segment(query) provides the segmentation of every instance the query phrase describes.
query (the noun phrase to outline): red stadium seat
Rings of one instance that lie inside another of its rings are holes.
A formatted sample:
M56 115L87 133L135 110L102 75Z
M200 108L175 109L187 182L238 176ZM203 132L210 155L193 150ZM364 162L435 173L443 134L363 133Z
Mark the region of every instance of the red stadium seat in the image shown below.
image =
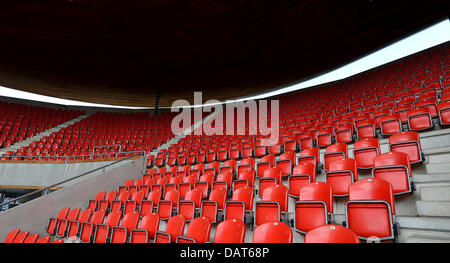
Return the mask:
M329 170L329 164L334 161L337 160L341 160L348 157L348 148L347 144L341 143L338 143L331 145L326 148L326 152L324 155L324 164L325 170Z
M211 224L210 220L206 217L198 217L191 221L189 224L186 235L184 236L181 235L176 238L176 243L203 243L208 242L210 238Z
M373 166L373 159L381 153L379 140L376 138L364 138L366 139L358 140L354 145L354 155L356 163L358 169L371 169Z
M298 198L299 196L300 191L301 187L307 184L312 183L316 181L316 168L314 164L308 163L303 163L294 167L292 175L290 175L288 179L289 191L289 196L293 197L294 198Z
M156 213L150 213L152 214L145 215L141 220L139 228L132 229L130 235L130 243L149 243L150 239L153 239L159 227L160 221L159 215Z
M173 243L175 242L177 237L181 235L183 235L186 221L183 215L175 215L169 219L167 223L166 228L164 232L160 231L155 232L155 236L154 243Z
M390 183L392 187L394 195L399 195L408 194L412 192L414 187L413 185L409 157L407 154L399 152L389 152L377 156L374 160L374 167L372 171L372 176L378 179L382 179Z
M381 179L371 178L360 180L349 186L349 195L348 200L345 204L346 218L346 226L356 234L357 234L360 239L367 239L372 237L376 237L380 240L391 240L395 239L395 217L394 197L392 187L390 183Z
M305 236L304 243L360 243L358 236L352 231L340 225L331 224L327 225L320 226L309 231Z
M253 230L253 234L252 243L293 243L293 235L292 231L290 227L284 223L279 221L273 222L268 222L258 226Z
M241 220L237 219L228 219L218 224L216 228L214 239L213 243L244 243L245 237L245 225Z
M341 160L337 160L330 163L329 168L326 175L326 182L329 183L333 190L333 195L336 197L348 196L348 189L349 185L358 180L358 175L355 160L350 158L346 158Z
M317 227L328 223L334 210L333 209L333 194L331 186L327 183L321 182L314 182L316 183L311 183L304 186L300 189L300 195L299 200L295 203L294 226L296 231L304 234L305 233Z
M288 206L288 188L282 184L278 184L269 187L265 189L262 195L261 201L256 201L255 216L255 226L258 226L267 222L278 221L282 220L282 213L287 212Z
M411 164L414 164L423 162L423 156L421 148L420 136L418 132L411 131L407 131L392 135L389 139L389 150L392 152L401 152L407 154L409 158Z

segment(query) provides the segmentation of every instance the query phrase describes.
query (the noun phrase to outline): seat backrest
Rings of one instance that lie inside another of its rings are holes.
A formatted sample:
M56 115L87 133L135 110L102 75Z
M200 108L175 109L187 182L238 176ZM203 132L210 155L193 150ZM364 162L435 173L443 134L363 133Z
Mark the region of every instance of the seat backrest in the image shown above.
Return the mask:
M139 212L135 211L131 211L124 216L121 223L121 226L126 228L128 232L136 228L139 222L140 215Z
M271 167L264 170L263 175L264 178L273 177L277 179L277 183L281 183L282 173L282 171L280 167L278 166L274 167Z
M296 165L293 169L292 175L309 175L312 183L316 181L316 167L314 164L307 162L309 163L302 163L298 165Z
M362 179L353 183L349 187L349 192L348 201L360 201L365 200L369 201L374 200L379 200L388 202L390 204L392 213L395 215L395 207L393 191L392 186L389 182L381 179L372 178Z
M172 240L175 241L176 237L183 234L186 221L184 216L182 215L175 215L170 218L167 223L165 232L171 235Z
M279 221L273 222L267 222L257 227L253 230L253 236L252 243L292 243L293 239L293 235L292 231L290 227L284 223Z
M66 219L69 221L77 220L81 209L79 208L75 208L71 210L68 214Z
M347 144L343 143L337 143L332 145L331 145L326 148L326 153L343 152L344 152L346 157L348 156L348 148Z
M70 207L66 207L66 208L61 209L58 214L57 217L57 219L66 219L68 214L70 210Z
M13 242L18 234L20 233L20 229L16 228L18 229L15 229L9 232L7 236L4 241L4 243L13 243Z
M238 179L241 180L248 180L248 184L251 188L254 184L255 178L255 173L253 169L242 169L238 174Z
M97 193L95 200L99 201L100 200L104 200L106 195L106 192L104 191Z
M149 234L149 238L154 238L156 232L158 231L160 222L160 218L158 213L153 212L143 217L141 220L139 228L142 229L147 230Z
M232 183L233 178L233 174L229 171L224 171L217 175L216 181L226 181L228 183L228 187L230 187Z
M164 200L168 201L172 201L172 203L173 207L177 207L180 199L180 191L177 189L173 189L164 194L165 195Z
M354 159L350 158L344 158L344 159L332 161L329 165L329 171L351 171L353 175L354 181L358 180L358 176L356 162Z
M195 207L199 207L201 202L202 196L202 191L198 189L194 188L196 189L192 189L186 192L184 199L184 200L189 201L194 201L195 203Z
M106 211L104 210L99 210L95 212L94 213L91 218L90 221L94 226L98 224L102 224L104 220L106 213Z
M277 184L269 187L265 188L263 194L262 192L262 196L261 201L274 201L279 203L281 212L287 211L288 207L288 188L285 186L281 184Z
M252 169L255 169L255 162L254 158L250 157L248 158L242 159L239 164L240 165L250 165Z
M78 219L79 223L88 222L90 218L92 213L92 209L88 208L80 212Z
M327 209L329 213L333 213L333 195L332 188L328 183L322 182L316 182L308 184L307 184L303 186L300 190L299 199L299 201L322 201L326 203L327 205Z
M253 206L254 192L253 188L252 188L248 186L244 186L234 191L232 197L232 201L242 201L245 203L246 209L247 210L253 210Z
M214 238L214 242L217 243L243 243L245 239L245 225L241 220L237 219L229 219L224 221L223 221L217 225Z
M380 155L374 158L374 167L394 166L399 165L405 166L408 170L409 173L411 170L411 168L409 160L409 156L407 154L400 152L388 152ZM411 172L410 175L411 177Z
M276 159L275 155L266 155L262 157L260 161L261 163L265 163L266 162L270 163L270 167L273 167L275 164Z
M159 189L155 189L151 191L150 191L148 195L147 196L147 200L152 201L156 205L161 199L162 191Z
M186 235L187 237L195 239L197 243L203 243L209 241L211 228L211 221L206 217L198 217L190 221Z
M219 187L210 192L209 199L207 200L212 201L216 201L218 205L218 209L223 209L227 196L227 191L225 188L221 187Z
M118 210L117 210L110 212L107 216L105 220L105 224L110 226L111 227L118 226L120 222L122 216L122 212Z
M320 226L307 232L305 236L304 242L307 243L360 243L358 236L354 232L347 228L339 225L329 224L327 225Z
M412 131L403 131L405 132L401 132L394 134L393 135L389 137L389 144L397 143L402 142L407 142L416 141L420 143L420 136L418 132Z

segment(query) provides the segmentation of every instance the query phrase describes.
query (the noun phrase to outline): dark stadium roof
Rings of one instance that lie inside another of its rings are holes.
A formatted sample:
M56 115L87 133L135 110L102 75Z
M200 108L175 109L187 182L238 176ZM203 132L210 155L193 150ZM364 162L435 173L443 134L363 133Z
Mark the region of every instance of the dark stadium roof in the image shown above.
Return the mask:
M203 91L203 101L211 98L224 100L253 94L298 82L342 65L394 42L448 17L449 1L431 1L403 0L395 1L361 0L249 1L237 0L215 1L197 0L193 1L141 0L114 1L100 0L37 0L31 1L15 0L11 1L0 1L0 85L50 96L96 103L133 106L154 106L157 92L161 95L160 106L170 106L175 99L184 98L191 100L194 91Z

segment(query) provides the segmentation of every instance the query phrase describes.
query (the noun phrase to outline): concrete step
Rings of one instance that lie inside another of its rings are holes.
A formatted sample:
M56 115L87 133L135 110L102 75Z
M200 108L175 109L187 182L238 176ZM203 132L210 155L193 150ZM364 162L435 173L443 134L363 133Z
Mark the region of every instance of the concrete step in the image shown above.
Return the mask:
M400 224L401 233L403 229L426 230L438 231L443 232L448 232L450 235L450 218L446 217L421 217L401 216L396 216L396 222Z
M446 217L450 217L450 201L416 201L417 211L418 215L421 216L427 216Z
M437 186L424 186L420 188L421 196L421 200L426 201L449 201L450 203L450 183L449 185Z
M400 229L400 234L398 238L398 242L401 243L450 243L450 232L428 231L427 229L426 231L422 230L414 230L408 229L404 230Z

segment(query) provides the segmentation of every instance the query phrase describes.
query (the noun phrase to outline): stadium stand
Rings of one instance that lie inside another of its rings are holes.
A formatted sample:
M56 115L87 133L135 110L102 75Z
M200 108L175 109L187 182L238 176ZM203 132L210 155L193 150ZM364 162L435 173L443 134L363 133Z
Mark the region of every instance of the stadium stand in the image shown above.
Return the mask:
M306 242L361 242L376 237L382 242L449 241L450 222L448 190L448 161L450 145L447 113L450 108L446 99L450 89L450 50L448 43L344 80L274 98L280 100L280 134L278 144L266 147L258 143L269 136L259 135L189 135L178 137L170 133L170 121L174 115L167 113L150 117L143 113L96 113L59 131L19 152L1 157L10 160L29 160L21 155L34 155L38 149L50 157L41 160L57 160L71 155L78 159L93 152L107 158L121 152L144 150L148 157L147 172L138 179L127 178L113 193L98 188L98 197L93 200L86 200L84 207L68 207L53 214L44 233L30 234L26 228L11 229L4 242L39 242L41 235L48 242L64 242L63 238L76 237L85 242L170 242ZM82 113L54 113L45 127L52 127ZM107 146L102 151L96 146Z

